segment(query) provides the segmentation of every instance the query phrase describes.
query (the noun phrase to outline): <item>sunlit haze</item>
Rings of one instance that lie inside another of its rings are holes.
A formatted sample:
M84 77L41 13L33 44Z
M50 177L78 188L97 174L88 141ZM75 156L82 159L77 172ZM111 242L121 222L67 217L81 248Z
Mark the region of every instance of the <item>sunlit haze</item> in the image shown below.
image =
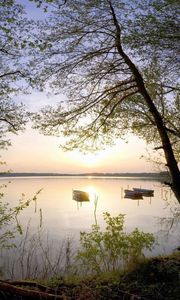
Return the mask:
M141 141L133 137L129 140L128 144L119 140L116 146L111 147L107 147L107 149L96 154L89 154L85 155L78 151L64 152L57 146L60 145L60 139L53 137L47 137L39 134L39 133L29 129L24 133L12 138L13 144L8 151L4 151L3 158L8 164L6 166L14 172L49 172L70 173L93 172L149 172L154 171L151 164L149 164L143 159L139 157L144 153L146 156L145 144Z
M7 163L6 167L14 172L47 172L70 173L95 172L150 172L154 171L152 165L148 164L146 160L140 157L143 155L147 155L145 142L133 136L129 136L128 143L119 139L114 146L110 147L107 146L105 150L100 151L96 153L87 153L86 155L77 150L65 152L60 148L61 144L61 138L50 136L45 136L41 134L36 130L31 129L30 124L24 133L20 133L17 135L11 135L12 146L7 151L3 151L2 157ZM50 98L46 97L44 94L38 93L34 93L31 95L17 98L18 102L23 101L27 106L27 108L33 111L37 111L41 106L48 104L56 104L59 99L58 97Z

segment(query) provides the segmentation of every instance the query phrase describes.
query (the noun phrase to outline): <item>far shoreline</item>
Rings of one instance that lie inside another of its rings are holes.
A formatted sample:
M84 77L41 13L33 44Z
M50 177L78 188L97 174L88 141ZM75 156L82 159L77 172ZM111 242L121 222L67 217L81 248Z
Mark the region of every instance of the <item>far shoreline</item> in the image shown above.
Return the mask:
M0 173L0 178L9 177L7 178L18 177L101 177L106 178L116 177L121 178L125 177L125 178L129 177L134 178L145 178L150 179L166 180L168 176L168 173L166 172L153 173L141 172L135 173L135 172L111 173L94 172L86 173L64 173L38 172L2 172L4 173Z

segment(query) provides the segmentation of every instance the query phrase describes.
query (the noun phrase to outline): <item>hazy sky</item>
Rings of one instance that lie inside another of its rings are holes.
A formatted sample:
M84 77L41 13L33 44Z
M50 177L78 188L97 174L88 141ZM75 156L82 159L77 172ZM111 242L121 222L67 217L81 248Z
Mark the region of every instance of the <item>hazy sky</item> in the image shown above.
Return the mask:
M154 171L151 164L149 164L143 159L139 159L143 155L147 155L145 143L135 137L130 137L127 144L123 141L118 141L114 147L107 147L107 149L96 154L90 154L84 155L78 151L64 152L58 147L61 143L61 139L56 137L49 137L39 134L37 130L32 130L30 124L24 133L19 133L19 135L11 137L12 145L7 151L3 151L2 157L7 163L8 168L15 172L61 172L59 173L68 172L76 173L83 172L91 172L95 171L100 172L144 172ZM35 92L31 95L18 97L18 101L22 101L32 110L36 110L46 104L57 103L60 96L52 97L48 98L42 93ZM18 2L27 5L28 14L35 19L42 18L42 10L36 8L35 5L27 0L19 0Z
M133 136L130 136L127 143L121 140L117 141L116 145L112 147L107 147L106 149L95 154L88 153L90 154L85 155L78 151L65 152L59 147L61 144L61 138L41 135L37 130L33 130L29 124L25 132L21 133L18 135L11 135L12 146L7 151L3 151L2 156L7 163L8 168L15 172L61 172L59 173L68 172L76 173L83 172L91 172L95 171L100 172L144 172L154 171L151 164L148 164L145 159L139 159L143 155L147 155L146 143ZM44 94L39 92L35 92L32 94L18 97L17 101L19 102L23 101L30 110L36 111L44 105L52 103L56 104L61 96L48 97Z
M15 172L58 172L62 173L67 172L73 173L86 172L91 172L95 171L100 172L146 172L153 171L152 166L145 161L145 159L140 159L140 155L147 154L145 148L145 143L134 137L130 137L128 144L123 141L118 141L115 147L107 147L106 150L99 152L96 154L90 154L84 155L78 151L64 152L58 147L61 143L60 138L45 136L41 135L36 131L29 128L23 133L13 137L12 140L13 145L9 149L8 151L4 151L3 158L8 164L8 168Z

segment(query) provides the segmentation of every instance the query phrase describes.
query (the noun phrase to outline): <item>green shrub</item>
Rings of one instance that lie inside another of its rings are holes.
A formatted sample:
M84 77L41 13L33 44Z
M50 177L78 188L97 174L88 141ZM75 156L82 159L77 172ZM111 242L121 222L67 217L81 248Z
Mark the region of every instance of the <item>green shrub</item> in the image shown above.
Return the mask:
M153 235L149 233L145 233L140 231L136 228L130 233L124 232L124 215L120 214L115 217L111 217L111 215L107 212L103 214L106 225L105 231L100 231L100 226L96 225L92 225L92 230L90 233L84 232L80 232L80 240L81 248L76 255L76 259L79 263L80 268L88 272L97 274L103 272L108 272L115 271L121 268L124 269L130 267L139 261L144 256L143 251L145 249L151 250L155 241L155 239Z
M40 190L36 193L32 199L25 199L25 195L23 194L22 193L21 198L19 201L18 205L14 207L10 207L9 205L10 204L3 201L4 194L3 189L8 187L4 184L0 186L0 250L4 249L5 248L10 248L15 246L11 241L15 236L17 233L22 234L22 228L18 220L18 216L20 213L22 211L30 205L30 203L34 201L36 207L36 203L37 197L41 190Z

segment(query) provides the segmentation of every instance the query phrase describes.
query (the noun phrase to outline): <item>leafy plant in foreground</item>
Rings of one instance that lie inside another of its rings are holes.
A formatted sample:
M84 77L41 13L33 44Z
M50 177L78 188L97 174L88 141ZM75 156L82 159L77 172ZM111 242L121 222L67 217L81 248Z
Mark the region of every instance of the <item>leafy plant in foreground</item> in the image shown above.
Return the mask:
M114 271L118 270L120 268L126 268L133 263L137 263L143 256L144 258L143 250L147 249L152 250L153 245L155 241L153 234L143 232L136 228L130 233L124 232L124 215L120 214L115 217L111 217L110 213L105 212L103 215L106 225L105 231L101 231L99 225L92 225L92 231L88 233L86 232L80 232L80 238L81 248L78 252L76 258L80 263L80 267L84 268L85 270L94 273Z
M36 207L36 203L37 197L41 190L40 190L30 199L25 199L25 195L23 193L21 198L19 201L18 205L14 207L10 207L8 202L7 204L2 200L4 196L4 191L3 193L2 188L6 188L8 186L4 184L0 186L0 238L0 251L4 248L10 248L15 246L12 242L11 244L11 239L13 239L17 233L22 234L22 228L18 220L18 216L20 213L22 211L30 205L30 203L34 201Z

